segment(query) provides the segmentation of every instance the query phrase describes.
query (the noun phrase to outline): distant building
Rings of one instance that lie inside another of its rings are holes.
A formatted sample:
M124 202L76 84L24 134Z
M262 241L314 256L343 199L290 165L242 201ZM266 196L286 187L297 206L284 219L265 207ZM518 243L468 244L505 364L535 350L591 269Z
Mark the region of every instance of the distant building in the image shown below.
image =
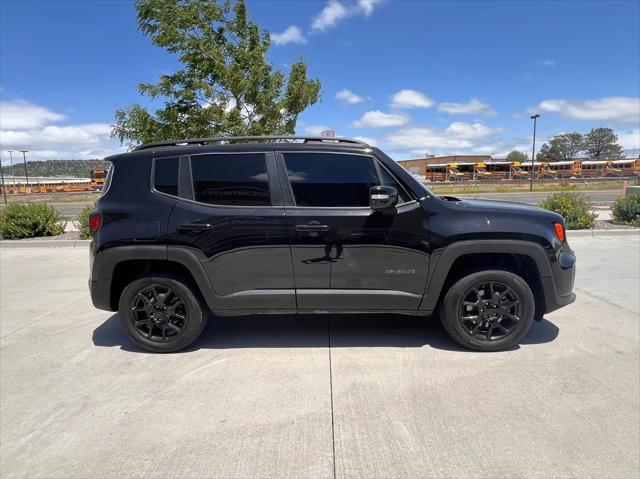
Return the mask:
M426 176L426 166L434 164L468 163L483 163L490 162L493 158L489 155L450 155L446 156L433 156L415 159L405 160L399 160L398 163L411 173Z

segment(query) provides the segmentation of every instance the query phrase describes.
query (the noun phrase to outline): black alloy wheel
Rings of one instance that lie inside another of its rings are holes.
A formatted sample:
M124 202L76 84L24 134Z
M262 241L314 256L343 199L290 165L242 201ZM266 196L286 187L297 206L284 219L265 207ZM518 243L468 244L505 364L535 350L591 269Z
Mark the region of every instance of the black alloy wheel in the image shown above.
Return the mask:
M166 343L174 341L182 335L188 323L189 314L186 301L177 290L163 284L153 284L140 289L133 297L131 304L131 317L132 325L142 337L155 343Z
M459 320L465 332L475 339L489 342L503 339L513 333L520 320L521 302L520 298L513 288L503 283L492 281L487 281L475 285L462 296L459 309Z

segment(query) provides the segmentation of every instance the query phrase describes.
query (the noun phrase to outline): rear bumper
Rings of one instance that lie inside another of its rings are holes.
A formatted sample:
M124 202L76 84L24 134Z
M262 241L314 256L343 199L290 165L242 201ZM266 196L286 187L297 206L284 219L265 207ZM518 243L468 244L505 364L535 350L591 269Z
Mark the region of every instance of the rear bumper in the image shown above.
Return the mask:
M101 279L93 281L89 278L88 284L93 305L98 309L109 311L115 311L111 303L111 281Z

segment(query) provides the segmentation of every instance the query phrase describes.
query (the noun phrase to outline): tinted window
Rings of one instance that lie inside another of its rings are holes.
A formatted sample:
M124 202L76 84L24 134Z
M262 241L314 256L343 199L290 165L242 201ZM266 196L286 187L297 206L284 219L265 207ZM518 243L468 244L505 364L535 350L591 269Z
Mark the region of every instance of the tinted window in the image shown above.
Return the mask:
M220 205L255 206L269 206L271 202L265 158L264 154L214 154L210 155L191 156L192 177L193 175L195 200L199 202Z
M369 205L369 188L380 183L371 157L355 155L320 153L288 153L284 155L288 174L295 200L298 206L331 207L356 207Z
M157 191L176 196L178 195L178 180L179 158L161 158L155 160L154 175L154 186Z
M382 184L386 186L391 186L395 187L398 193L398 203L403 203L411 200L405 190L397 181L385 168L381 166L380 168L381 172Z

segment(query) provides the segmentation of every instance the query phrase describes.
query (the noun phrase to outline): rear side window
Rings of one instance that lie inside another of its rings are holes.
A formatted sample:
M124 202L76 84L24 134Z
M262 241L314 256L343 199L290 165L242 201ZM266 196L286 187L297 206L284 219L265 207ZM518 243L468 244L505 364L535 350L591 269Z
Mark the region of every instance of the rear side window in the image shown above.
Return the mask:
M179 160L176 156L172 158L160 158L155 160L154 173L154 187L157 191L171 195L176 196L178 195L178 182Z
M369 206L369 188L380 184L372 157L356 155L321 153L286 153L284 155L289 179L297 206L326 207L360 207Z
M191 163L195 200L199 202L218 205L243 206L271 206L271 197L269 187L265 155L260 153L244 153L242 154L216 154L191 156Z
M100 197L104 196L108 191L112 182L112 180L114 172L114 166L112 163L108 169L108 170L105 181L102 187L102 190L100 194Z

